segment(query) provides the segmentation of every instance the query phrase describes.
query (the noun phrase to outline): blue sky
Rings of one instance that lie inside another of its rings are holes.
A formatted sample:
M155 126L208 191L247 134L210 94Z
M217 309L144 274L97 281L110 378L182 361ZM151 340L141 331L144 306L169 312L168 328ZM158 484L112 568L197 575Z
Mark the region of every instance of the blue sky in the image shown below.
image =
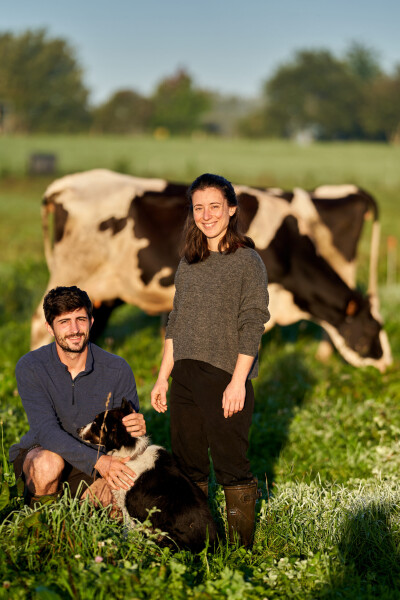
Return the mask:
M302 48L328 48L337 55L343 54L353 40L378 50L382 66L389 72L400 62L400 0L274 0L203 0L196 2L189 0L71 0L64 2L53 0L0 0L0 31L20 32L28 28L46 27L50 35L65 37L76 50L77 57L84 68L85 82L92 92L92 102L104 101L115 89L132 88L144 94L150 94L159 80L171 74L179 67L186 67L197 85L224 93L255 97L260 93L262 84L280 64L291 58L295 50Z

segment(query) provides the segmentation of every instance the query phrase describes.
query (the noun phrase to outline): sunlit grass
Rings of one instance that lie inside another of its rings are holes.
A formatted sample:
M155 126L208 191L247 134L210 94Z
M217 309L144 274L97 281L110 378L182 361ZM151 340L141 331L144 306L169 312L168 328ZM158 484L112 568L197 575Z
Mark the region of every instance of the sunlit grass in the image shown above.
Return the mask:
M36 152L55 153L57 157L57 170L62 174L94 168L108 168L142 176L163 177L178 181L189 182L202 172L208 171L221 173L236 183L271 186L312 186L327 183L353 183L369 188L375 193L381 189L392 189L399 186L400 176L398 169L400 158L400 147L375 143L317 143L305 146L282 140L252 140L203 137L156 140L149 136L93 136L65 135L57 136L43 135L39 136L0 136L0 176L22 176L27 174L30 154Z
M308 598L397 598L400 584L400 410L400 319L400 285L384 286L385 268L381 263L381 309L393 351L394 364L384 375L373 369L353 369L336 354L324 365L314 359L321 330L310 323L275 329L264 336L260 356L260 374L255 383L256 403L248 456L265 495L259 507L255 543L251 552L221 543L215 553L192 554L159 548L143 527L127 533L120 524L109 519L107 511L95 511L65 495L58 502L30 511L2 467L0 488L0 598L41 600L127 598L213 599ZM75 170L85 151L89 155L84 168L95 164L101 154L104 166L115 167L114 161L131 156L133 173L154 175L161 164L168 168L164 153L181 152L170 171L170 179L189 180L194 171L221 166L253 183L308 186L329 181L343 182L347 172L353 180L376 194L381 203L384 235L400 233L397 198L400 174L392 163L399 149L383 146L335 145L301 149L282 143L247 143L214 141L208 146L204 140L170 140L158 150L153 140L115 139L107 152L89 156L100 140L49 138L16 140L14 168L22 170L26 153L35 148L65 152L61 168ZM19 357L29 350L30 317L47 283L47 271L43 256L39 211L41 194L51 179L23 180L7 178L0 181L0 228L4 249L0 263L0 410L6 450L29 428L16 387L14 368ZM134 307L122 306L115 311L99 344L126 359L135 373L142 408L153 442L169 446L169 418L150 409L150 391L157 373L162 349L159 318L145 315ZM211 506L222 535L225 525L223 491L211 480ZM367 243L364 239L359 283L365 284ZM263 170L260 156L269 154L268 166ZM0 137L0 155L9 140ZM207 146L211 156L201 154Z

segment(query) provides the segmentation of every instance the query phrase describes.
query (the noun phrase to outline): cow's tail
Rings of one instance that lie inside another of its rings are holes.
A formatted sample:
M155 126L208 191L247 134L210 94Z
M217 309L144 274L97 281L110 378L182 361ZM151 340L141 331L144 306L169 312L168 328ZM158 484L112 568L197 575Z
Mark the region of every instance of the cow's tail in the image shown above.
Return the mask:
M372 218L372 228L370 248L369 267L368 295L378 303L378 271L379 255L380 233L379 210L376 200L368 193L364 190L360 190L368 204L369 209L366 215L370 214Z
M378 270L379 254L380 232L380 223L377 219L372 224L371 245L370 258L369 271L368 294L371 296L378 297Z
M54 213L54 200L52 196L48 197L44 196L41 207L41 218L43 238L45 258L50 271L52 261L53 253L53 249L50 235L49 218L50 214Z

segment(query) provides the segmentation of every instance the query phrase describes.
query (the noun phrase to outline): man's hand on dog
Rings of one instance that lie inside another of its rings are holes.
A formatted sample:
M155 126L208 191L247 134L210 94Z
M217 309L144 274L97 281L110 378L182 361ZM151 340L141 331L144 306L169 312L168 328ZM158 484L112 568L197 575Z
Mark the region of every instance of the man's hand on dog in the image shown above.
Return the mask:
M146 426L143 414L134 412L123 417L122 421L128 433L133 437L139 437L146 434Z
M133 479L136 475L125 463L129 461L131 457L119 458L107 455L102 455L95 464L95 467L102 477L112 489L117 489L121 488L127 490L131 488L133 484Z

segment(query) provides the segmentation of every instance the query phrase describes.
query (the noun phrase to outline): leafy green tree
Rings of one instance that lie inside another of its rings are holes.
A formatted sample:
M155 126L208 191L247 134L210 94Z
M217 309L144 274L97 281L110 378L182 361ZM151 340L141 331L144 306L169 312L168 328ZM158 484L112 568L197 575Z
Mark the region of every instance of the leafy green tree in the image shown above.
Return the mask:
M143 132L148 129L153 110L151 101L132 90L121 90L114 93L109 100L94 110L93 115L94 120L93 125L94 130L106 133L125 134Z
M382 73L381 67L377 58L377 51L357 42L353 42L345 55L345 62L353 73L363 82L370 82L378 78Z
M265 119L265 131L272 135L291 137L305 130L312 131L317 137L329 139L357 137L361 134L359 110L363 97L362 86L359 80L351 71L346 63L335 58L328 50L305 50L297 52L293 61L280 67L275 74L265 85L266 108Z
M244 137L251 138L260 138L265 137L267 129L266 124L266 117L265 110L259 109L251 111L245 116L238 119L237 126L237 130L240 135Z
M208 111L202 116L201 123L202 129L210 135L232 136L242 134L241 125L241 120L247 118L247 116L260 106L260 102L255 100L251 100L234 95L227 95L216 92L210 92L209 96L211 105Z
M11 130L31 132L40 131L56 132L81 130L87 128L90 122L90 115L88 107L88 92L82 81L82 70L75 57L74 50L62 38L49 38L45 30L29 30L19 36L8 33L0 34L0 98L7 111Z
M400 65L398 65L393 75L391 76L383 74L372 82L365 91L365 101L362 113L363 125L367 134L371 138L400 143Z
M194 87L191 76L184 69L179 69L175 74L162 80L158 85L152 98L154 109L152 123L155 128L159 127L163 127L167 129L173 134L188 134L200 127L202 115L208 110L211 105L210 94Z

